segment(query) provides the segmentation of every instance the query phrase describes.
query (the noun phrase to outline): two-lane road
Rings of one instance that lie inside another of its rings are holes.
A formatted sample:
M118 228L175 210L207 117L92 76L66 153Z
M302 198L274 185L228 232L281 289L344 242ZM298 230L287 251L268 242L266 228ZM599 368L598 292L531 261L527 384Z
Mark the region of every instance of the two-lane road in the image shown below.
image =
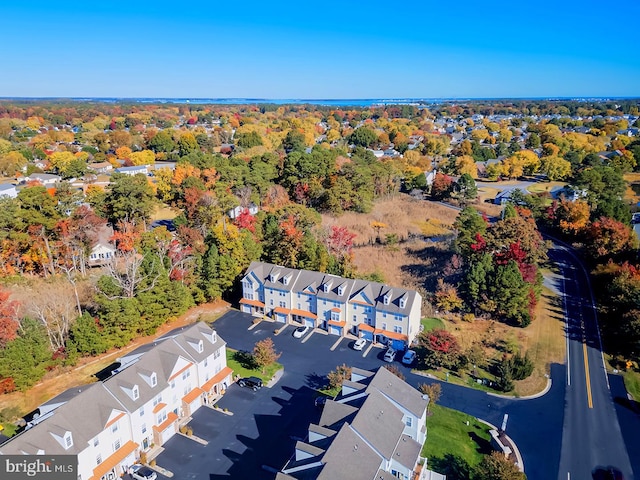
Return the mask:
M591 480L596 469L613 467L621 472L626 480L633 479L632 469L616 413L603 360L597 319L588 278L585 271L571 252L562 247L555 246L549 253L550 257L560 268L560 276L564 279L562 285L567 337L567 367L565 409L560 464L558 480L568 480L572 479Z

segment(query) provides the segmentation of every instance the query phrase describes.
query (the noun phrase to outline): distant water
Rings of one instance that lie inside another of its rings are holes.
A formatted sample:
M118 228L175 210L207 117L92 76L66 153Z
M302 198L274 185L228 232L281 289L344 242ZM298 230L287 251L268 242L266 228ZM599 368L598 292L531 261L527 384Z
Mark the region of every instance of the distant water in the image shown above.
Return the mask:
M445 99L411 98L399 99L385 99L381 98L371 99L276 99L254 98L129 98L107 97L70 97L64 98L42 97L38 98L34 97L0 97L0 100L10 100L24 102L51 101L58 102L87 102L120 103L187 104L247 105L260 104L290 105L294 104L299 105L306 104L324 106L344 107L348 106L357 107L365 107L381 105L420 105L438 103L449 100Z
M311 105L337 107L362 107L392 105L424 105L455 102L456 103L471 101L508 100L549 100L598 101L624 99L620 97L570 97L504 98L382 98L360 99L277 99L255 98L158 98L152 97L146 98L94 97L0 97L0 100L5 100L23 102L40 102L44 101L55 102L89 102L120 103L187 104L250 105L254 104L297 105L307 104Z

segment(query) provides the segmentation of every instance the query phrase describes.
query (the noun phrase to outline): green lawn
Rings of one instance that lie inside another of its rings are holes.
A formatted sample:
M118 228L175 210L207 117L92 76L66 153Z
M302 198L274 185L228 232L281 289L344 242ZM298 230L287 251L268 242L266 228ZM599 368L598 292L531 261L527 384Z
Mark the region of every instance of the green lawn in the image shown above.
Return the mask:
M421 324L423 328L423 331L430 331L436 329L444 329L445 327L443 322L440 318L432 317L428 317L421 320Z
M275 372L283 368L283 366L277 362L267 367L264 374L262 373L261 369L253 367L251 363L251 354L244 352L234 350L227 347L226 351L227 359L227 365L233 370L234 374L243 377L255 376L261 378L265 384L274 376Z
M637 402L640 402L640 373L635 372L630 370L624 374L624 382L628 393L632 395L633 399Z
M423 448L422 456L426 457L428 468L446 474L448 469L455 468L452 463L465 463L470 466L475 466L482 460L482 456L491 452L489 427L475 418L458 411L450 409L434 404L431 408L432 415L427 418L427 439Z

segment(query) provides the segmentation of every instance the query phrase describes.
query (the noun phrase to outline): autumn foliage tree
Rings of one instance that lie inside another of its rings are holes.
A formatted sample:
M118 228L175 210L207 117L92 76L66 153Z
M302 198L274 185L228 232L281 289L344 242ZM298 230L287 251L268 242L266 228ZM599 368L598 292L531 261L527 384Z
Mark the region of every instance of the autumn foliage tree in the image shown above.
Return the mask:
M462 351L457 339L448 331L441 329L438 329L427 332L423 332L418 335L418 347L421 351L422 355L420 355L424 362L427 368L435 368L439 367L452 368L457 367Z
M4 348L9 341L14 340L17 336L19 325L17 317L17 310L18 306L17 302L9 300L10 293L0 288L0 348Z
M266 368L276 362L280 358L281 354L276 352L272 337L268 337L257 342L254 346L252 354L252 358L255 365L261 369L264 375Z

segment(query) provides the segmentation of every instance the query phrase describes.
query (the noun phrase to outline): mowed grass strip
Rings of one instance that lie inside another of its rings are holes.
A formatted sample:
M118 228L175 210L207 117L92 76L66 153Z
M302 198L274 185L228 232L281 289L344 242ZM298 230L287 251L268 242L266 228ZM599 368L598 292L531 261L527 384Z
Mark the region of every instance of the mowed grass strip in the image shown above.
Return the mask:
M423 331L427 332L432 330L439 329L444 329L445 327L444 322L440 318L434 317L426 317L421 320L421 324L423 328Z
M636 372L630 370L624 373L624 383L627 391L633 398L636 402L640 402L640 373Z
M490 427L473 417L458 411L446 408L439 405L432 405L431 409L432 415L427 418L427 439L423 448L422 456L427 458L427 466L436 465L449 454L459 457L472 466L479 464L482 459L482 456L491 452L490 437Z
M550 364L555 363L564 363L566 356L566 344L564 328L564 317L560 298L548 289L544 288L537 306L536 317L529 326L522 330L519 340L522 352L527 354L534 364L534 370L531 376L524 380L516 382L515 394L519 396L527 396L543 391L549 379L545 376L550 373Z

